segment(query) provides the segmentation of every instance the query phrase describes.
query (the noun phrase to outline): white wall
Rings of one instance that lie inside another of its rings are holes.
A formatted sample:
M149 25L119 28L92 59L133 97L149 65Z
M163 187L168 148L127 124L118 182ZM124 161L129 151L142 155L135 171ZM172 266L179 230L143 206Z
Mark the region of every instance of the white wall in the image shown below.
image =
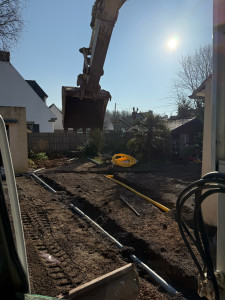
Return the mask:
M62 130L64 129L62 123L62 114L59 109L54 105L56 104L54 104L49 107L50 109L56 117L57 119L54 123L54 130Z
M28 169L28 154L27 139L26 116L26 109L23 107L6 107L0 106L0 114L3 118L8 119L15 119L18 121L15 123L8 123L9 129L9 142L11 153L14 170L16 174L20 174L27 173Z
M205 97L204 120L203 141L203 145L202 168L202 176L212 171L215 171L215 167L213 164L214 161L213 156L212 149L214 142L212 139L212 78L209 78L205 84ZM202 205L202 210L204 221L209 225L213 226L217 226L218 199L217 195L212 195L208 197L205 200Z
M40 132L54 132L54 126L53 122L48 121L55 117L54 115L47 106L30 86L17 71L10 63L6 62L0 61L0 105L3 106L26 107L26 112L27 122L34 122L39 125Z

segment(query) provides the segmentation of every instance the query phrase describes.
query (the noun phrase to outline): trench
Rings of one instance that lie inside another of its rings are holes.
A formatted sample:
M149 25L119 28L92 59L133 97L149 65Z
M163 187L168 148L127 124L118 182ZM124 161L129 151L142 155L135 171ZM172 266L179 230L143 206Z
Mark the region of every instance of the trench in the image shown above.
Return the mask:
M135 254L145 263L159 275L177 290L183 294L187 299L200 299L197 294L197 279L193 276L184 275L181 269L178 268L172 264L159 253L155 253L147 242L137 237L120 226L115 220L111 218L98 207L89 202L85 197L73 193L57 182L42 173L40 177L51 187L58 192L64 192L63 195L59 195L59 200L69 207L70 203L74 204L110 234L126 247L120 250L121 255L126 262L131 262L130 257L131 254ZM139 276L151 282L155 281L141 268L137 267L139 272Z
M138 191L142 190L141 191L141 193L153 199L157 202L163 205L164 205L170 209L170 212L167 213L173 220L177 222L177 218L176 209L174 204L175 203L167 200L166 201L161 197L156 194L154 190L149 188L145 188L139 184L132 182L132 184L129 180L122 178L118 175L114 175L114 178L125 184ZM183 213L185 216L185 221L188 226L193 229L193 223L192 218L193 220L193 210L192 210L188 207L184 205L183 209Z

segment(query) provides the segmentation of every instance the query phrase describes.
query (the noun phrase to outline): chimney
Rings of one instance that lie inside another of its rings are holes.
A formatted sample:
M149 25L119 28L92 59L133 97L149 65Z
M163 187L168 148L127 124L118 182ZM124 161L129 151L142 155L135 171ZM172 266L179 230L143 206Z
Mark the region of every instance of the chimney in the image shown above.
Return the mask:
M6 62L10 62L10 52L0 51L0 61Z

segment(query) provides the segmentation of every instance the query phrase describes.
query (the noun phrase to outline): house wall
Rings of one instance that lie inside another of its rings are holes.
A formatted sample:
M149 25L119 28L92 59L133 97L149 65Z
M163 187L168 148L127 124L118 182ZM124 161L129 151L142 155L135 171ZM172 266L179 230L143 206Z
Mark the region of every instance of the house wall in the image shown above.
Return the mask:
M211 171L215 170L215 166L211 164L213 163L212 156L212 129L211 131L212 123L212 115L211 117L212 109L211 110L212 102L212 95L211 97L212 91L212 80L211 80L206 84L205 91L205 102L204 115L204 119L203 140L203 149L202 170L202 176Z
M212 140L212 78L206 82L205 89L205 98L204 121L203 142L203 146L202 169L202 176L212 171L215 171L215 168L213 154L213 148L216 142ZM217 226L218 199L216 195L212 195L205 200L202 205L202 209L203 217L206 223L213 226Z
M3 106L26 107L26 112L27 122L34 122L37 124L39 124L40 132L54 132L54 126L53 122L48 122L53 118L55 118L54 114L50 110L37 94L9 62L0 61L0 93L1 105Z
M0 106L0 115L2 115L3 119L16 119L18 123L8 123L9 129L9 142L14 170L16 174L28 173L28 159L27 140L26 117L26 108L22 107L6 107Z
M57 119L54 123L54 130L62 130L64 129L62 123L62 114L59 110L55 105L52 105L51 107L50 105L50 109L56 117Z
M201 152L200 146L195 148L193 146L196 144L197 140L197 135L202 133L203 129L203 126L202 121L196 118L189 121L178 127L171 132L171 151L174 155L176 152L178 156L182 157L193 156L197 158L198 157L195 156L200 155L200 150Z

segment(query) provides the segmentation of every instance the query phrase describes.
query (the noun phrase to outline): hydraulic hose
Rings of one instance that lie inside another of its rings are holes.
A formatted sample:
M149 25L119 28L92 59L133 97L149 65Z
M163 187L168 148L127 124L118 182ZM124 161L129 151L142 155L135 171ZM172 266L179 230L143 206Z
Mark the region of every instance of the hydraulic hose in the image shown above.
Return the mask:
M194 182L184 189L180 194L177 200L176 207L179 227L181 235L188 249L193 260L197 267L200 274L201 279L200 288L200 296L204 296L209 293L213 294L213 288L214 290L214 299L219 300L220 298L220 291L216 276L215 275L215 269L211 255L209 242L201 210L201 205L205 199L211 195L215 194L219 194L225 193L225 174L218 172L211 172L202 177L200 180ZM189 229L182 214L184 205L187 201L194 196L195 198L195 204L193 216L193 234ZM199 261L195 253L192 248L192 243L194 244L198 251L203 261ZM205 280L210 280L212 284L211 290L206 290L205 285ZM201 285L202 281L203 283L201 287ZM204 275L207 274L207 277Z
M113 175L107 175L106 177L109 179L113 180L113 181L129 190L134 193L141 197L142 198L146 200L155 206L166 212L169 212L170 210L170 209L159 203L144 195L138 192L132 188L117 180L113 178Z
M144 268L151 277L159 284L169 293L172 295L177 295L178 293L178 291L177 291L163 279L156 273L152 270L138 258L134 255L133 254L129 256L133 261L137 263ZM107 232L99 225L82 211L78 208L76 207L72 204L70 204L70 205L73 210L74 211L82 217L89 221L90 223L96 227L101 231L112 241L117 245L119 249L122 249L124 246L119 242L111 235Z

